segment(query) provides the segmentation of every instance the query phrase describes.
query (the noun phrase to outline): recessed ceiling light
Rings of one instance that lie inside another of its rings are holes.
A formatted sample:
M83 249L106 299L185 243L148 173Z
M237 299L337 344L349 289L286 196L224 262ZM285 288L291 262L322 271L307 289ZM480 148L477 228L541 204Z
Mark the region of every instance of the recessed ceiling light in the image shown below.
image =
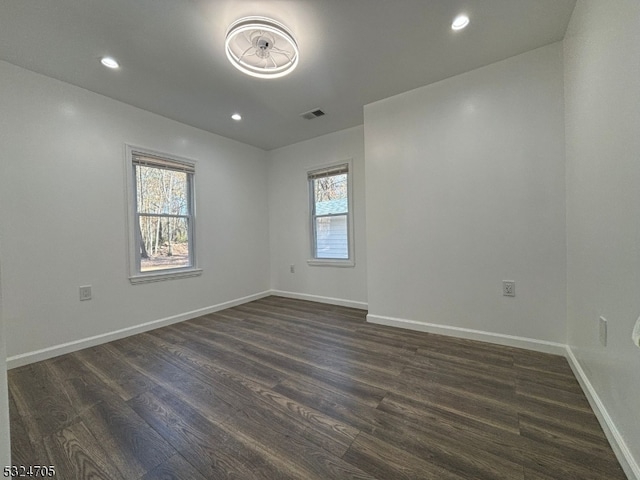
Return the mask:
M469 19L470 18L465 15L458 15L454 20L451 26L452 30L460 30L464 28L468 25L470 21Z
M115 69L119 68L119 64L116 60L111 57L104 57L100 59L103 66L113 69Z
M235 113L231 116L232 119L236 121L240 121L242 118L241 114Z
M299 50L295 39L285 26L271 19L253 16L239 19L230 26L226 34L225 45L226 55L233 66L248 75L260 78L277 78L288 74L296 68L299 58Z

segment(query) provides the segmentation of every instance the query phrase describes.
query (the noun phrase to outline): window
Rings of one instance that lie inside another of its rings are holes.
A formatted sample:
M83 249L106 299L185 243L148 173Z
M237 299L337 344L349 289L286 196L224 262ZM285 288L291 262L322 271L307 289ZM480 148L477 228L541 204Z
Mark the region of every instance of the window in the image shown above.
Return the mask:
M350 162L328 167L308 172L308 177L310 197L312 259L307 263L315 265L354 266L353 247L353 236L351 208L351 195Z
M195 164L192 162L133 147L127 147L127 169L129 173L130 233L130 280L134 283L154 281L178 277L198 275L202 271L196 268L194 244L195 221L194 212L194 186Z

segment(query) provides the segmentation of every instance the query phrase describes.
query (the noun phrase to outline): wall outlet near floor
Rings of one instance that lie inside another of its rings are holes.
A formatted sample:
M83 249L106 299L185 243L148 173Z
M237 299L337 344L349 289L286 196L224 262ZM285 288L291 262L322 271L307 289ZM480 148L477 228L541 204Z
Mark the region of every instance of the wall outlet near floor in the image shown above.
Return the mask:
M515 281L504 280L503 283L503 296L508 296L515 297Z
M290 266L290 273L295 273L295 266L296 265L292 264Z
M80 301L91 300L92 296L92 292L91 287L90 285L86 286L81 286L79 287L79 291Z
M599 319L599 340L601 345L603 346L607 346L607 321L604 317L600 316Z

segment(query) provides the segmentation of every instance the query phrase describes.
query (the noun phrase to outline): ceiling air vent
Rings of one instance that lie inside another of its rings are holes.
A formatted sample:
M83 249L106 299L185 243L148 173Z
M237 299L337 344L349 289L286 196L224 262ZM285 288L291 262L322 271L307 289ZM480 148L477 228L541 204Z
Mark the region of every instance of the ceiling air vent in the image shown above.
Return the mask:
M325 115L325 111L324 113L321 109L315 109L310 111L300 114L301 117L305 119L310 120Z

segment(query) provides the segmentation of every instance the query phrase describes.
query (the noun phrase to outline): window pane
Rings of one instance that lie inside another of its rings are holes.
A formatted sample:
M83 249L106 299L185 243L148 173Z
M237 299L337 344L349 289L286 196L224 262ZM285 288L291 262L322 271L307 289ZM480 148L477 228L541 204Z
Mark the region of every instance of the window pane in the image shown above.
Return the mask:
M341 174L322 178L314 179L313 181L315 208L315 215L335 214L348 213L348 207L347 180L347 174Z
M189 255L188 220L184 218L160 217L140 215L140 226L141 239L140 246L141 272L177 268L191 267Z
M349 259L347 227L347 215L338 216L317 218L315 220L316 247L315 258L341 259Z
M135 169L136 173L137 208L139 213L189 215L188 186L187 173L159 168L136 165Z

